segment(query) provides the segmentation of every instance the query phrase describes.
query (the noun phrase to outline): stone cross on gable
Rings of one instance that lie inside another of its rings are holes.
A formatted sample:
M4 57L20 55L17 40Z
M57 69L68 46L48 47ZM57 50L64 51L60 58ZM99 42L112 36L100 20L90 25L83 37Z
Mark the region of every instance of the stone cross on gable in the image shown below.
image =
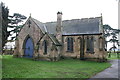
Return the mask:
M28 24L29 28L30 28L31 23L30 19L27 24ZM31 17L31 12L30 15L29 17Z
M28 24L28 25L30 29L31 22L29 19Z

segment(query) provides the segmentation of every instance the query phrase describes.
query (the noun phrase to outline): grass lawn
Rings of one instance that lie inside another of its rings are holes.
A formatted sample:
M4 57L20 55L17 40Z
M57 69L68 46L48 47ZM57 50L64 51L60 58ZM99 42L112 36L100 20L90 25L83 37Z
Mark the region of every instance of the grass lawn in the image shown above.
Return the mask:
M2 56L0 54L0 80L1 80L2 76Z
M107 58L111 60L112 59L120 59L120 52L119 54L119 58L117 57L117 53L110 53L112 55L109 57ZM108 52L108 57L109 55L109 54Z
M13 58L12 56L8 55L4 56L3 55L2 70L3 72L2 77L5 78L89 78L96 74L97 73L104 70L105 69L111 66L111 64L107 63L103 63L88 61L83 61L72 59L61 60L57 62L41 61L34 61L30 59L22 58Z

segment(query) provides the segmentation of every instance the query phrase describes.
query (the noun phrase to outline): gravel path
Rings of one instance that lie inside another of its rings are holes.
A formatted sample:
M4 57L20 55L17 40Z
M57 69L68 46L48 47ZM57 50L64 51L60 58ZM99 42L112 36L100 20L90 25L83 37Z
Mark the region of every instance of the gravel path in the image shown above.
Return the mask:
M87 80L120 80L120 58L119 60L117 59L114 60L112 60L108 61L112 64L112 66L97 74L90 79ZM118 74L119 74L119 75L118 76Z

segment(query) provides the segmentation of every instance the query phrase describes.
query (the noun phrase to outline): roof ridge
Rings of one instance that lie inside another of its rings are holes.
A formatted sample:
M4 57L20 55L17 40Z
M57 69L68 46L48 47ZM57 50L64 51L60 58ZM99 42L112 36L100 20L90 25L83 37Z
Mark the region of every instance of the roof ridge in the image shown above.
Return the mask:
M45 23L41 22L38 20L32 17L30 18L34 20L35 20L43 24Z
M100 17L90 17L88 18L82 18L78 19L80 18L76 19L72 19L66 20L62 20L62 22L68 21L79 20L77 21L82 20L89 20L98 18L102 18ZM49 22L45 22L44 24L49 23L56 23L58 21L53 21Z
M43 33L45 33L44 29L43 31L44 25L44 23L43 23L38 20L31 17L30 17L33 22L40 28Z
M100 17L88 17L90 18L86 18L74 19L68 20L64 20L62 21L67 21L78 20L87 20L91 19L102 18Z
M54 44L60 46L61 45L57 38L53 35L46 32L46 33L53 42Z

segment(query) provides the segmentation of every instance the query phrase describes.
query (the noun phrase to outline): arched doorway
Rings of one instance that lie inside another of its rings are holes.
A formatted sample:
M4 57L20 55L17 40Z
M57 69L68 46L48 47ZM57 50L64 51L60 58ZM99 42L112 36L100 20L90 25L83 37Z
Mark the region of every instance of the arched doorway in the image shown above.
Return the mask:
M24 47L25 45L24 54L25 57L29 57L29 58L33 57L34 47L32 39L29 37L28 37L25 42L25 43Z

